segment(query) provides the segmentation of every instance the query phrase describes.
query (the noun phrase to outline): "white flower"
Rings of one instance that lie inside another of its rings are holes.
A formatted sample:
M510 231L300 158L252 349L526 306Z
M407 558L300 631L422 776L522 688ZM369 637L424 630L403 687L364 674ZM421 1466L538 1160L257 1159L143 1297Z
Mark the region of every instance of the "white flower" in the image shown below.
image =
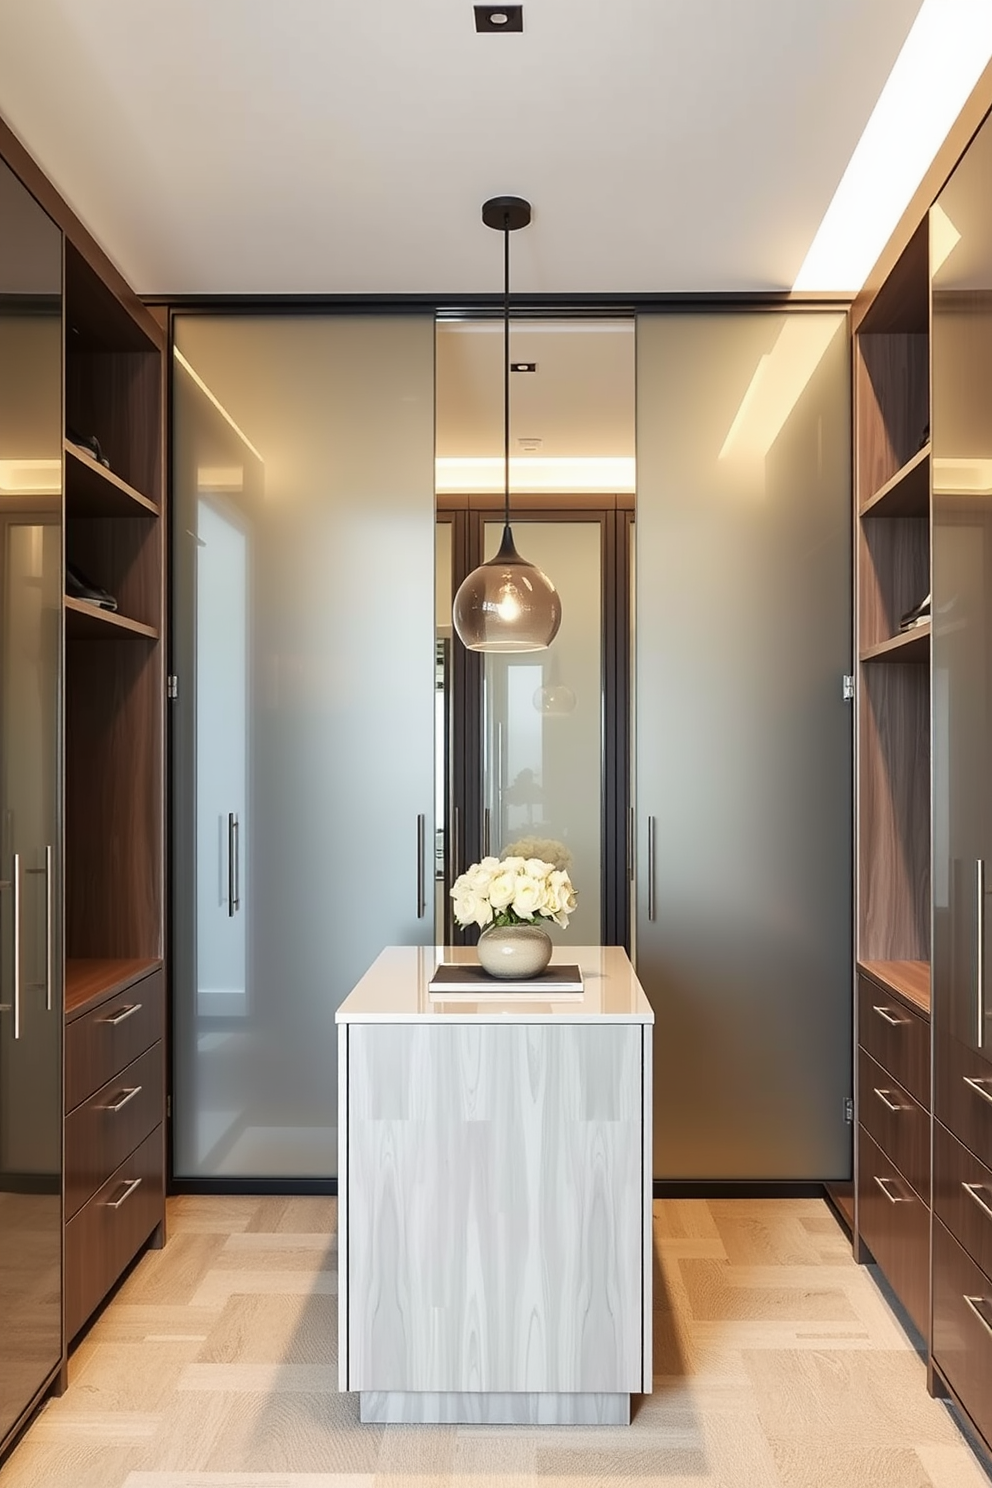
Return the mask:
M508 871L504 864L502 870L494 875L489 886L489 898L494 910L504 909L514 901L516 895L519 876L515 871Z
M532 919L534 915L541 907L544 897L544 887L543 883L522 873L516 879L516 890L512 903L513 912L524 919Z
M524 861L524 871L529 877L537 879L546 879L554 870L553 864L536 857L530 857Z

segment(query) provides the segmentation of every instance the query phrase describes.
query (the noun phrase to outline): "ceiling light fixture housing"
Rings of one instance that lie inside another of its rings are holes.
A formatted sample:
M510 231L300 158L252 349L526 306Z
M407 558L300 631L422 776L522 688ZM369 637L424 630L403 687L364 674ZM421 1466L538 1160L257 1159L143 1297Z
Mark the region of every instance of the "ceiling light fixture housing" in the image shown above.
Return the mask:
M494 4L476 4L474 7L476 31L480 33L507 32L523 32L523 4L498 5Z
M518 653L547 649L557 633L561 622L561 601L553 584L541 570L517 554L510 525L510 330L509 233L530 224L531 204L518 197L498 197L484 203L482 210L483 223L504 235L504 286L503 307L504 523L501 546L495 557L472 571L460 585L453 602L453 628L466 649L483 652Z

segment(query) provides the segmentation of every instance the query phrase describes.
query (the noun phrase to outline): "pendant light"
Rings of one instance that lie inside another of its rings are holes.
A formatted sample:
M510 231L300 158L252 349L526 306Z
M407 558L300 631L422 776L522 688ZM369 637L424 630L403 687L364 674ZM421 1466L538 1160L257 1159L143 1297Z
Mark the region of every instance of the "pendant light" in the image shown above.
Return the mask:
M453 601L453 629L467 649L484 652L529 652L548 648L557 633L561 619L561 602L553 584L541 570L521 557L516 551L510 525L510 404L509 400L510 366L509 234L531 222L531 204L517 197L497 197L486 202L481 210L484 224L504 234L503 378L504 384L504 523L501 545L496 556L470 573L461 584Z

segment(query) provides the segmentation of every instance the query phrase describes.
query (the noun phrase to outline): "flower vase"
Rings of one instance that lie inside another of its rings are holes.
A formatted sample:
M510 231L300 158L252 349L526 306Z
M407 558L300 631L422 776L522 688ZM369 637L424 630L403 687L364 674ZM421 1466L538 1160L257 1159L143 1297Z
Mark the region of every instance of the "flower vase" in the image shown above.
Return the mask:
M547 932L537 924L490 926L481 935L477 947L479 963L490 976L506 980L527 980L538 977L546 968L551 958L552 942Z

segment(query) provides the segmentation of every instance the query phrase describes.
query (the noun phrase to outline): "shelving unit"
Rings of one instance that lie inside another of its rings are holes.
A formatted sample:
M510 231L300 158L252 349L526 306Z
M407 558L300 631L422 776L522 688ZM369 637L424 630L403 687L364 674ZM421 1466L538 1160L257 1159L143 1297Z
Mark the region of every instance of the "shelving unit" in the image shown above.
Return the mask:
M886 661L904 663L925 663L929 660L931 629L929 621L867 648L860 653L860 662Z
M929 508L931 475L930 470L931 446L928 440L894 475L864 501L860 509L860 516L892 517L909 516L927 517Z

